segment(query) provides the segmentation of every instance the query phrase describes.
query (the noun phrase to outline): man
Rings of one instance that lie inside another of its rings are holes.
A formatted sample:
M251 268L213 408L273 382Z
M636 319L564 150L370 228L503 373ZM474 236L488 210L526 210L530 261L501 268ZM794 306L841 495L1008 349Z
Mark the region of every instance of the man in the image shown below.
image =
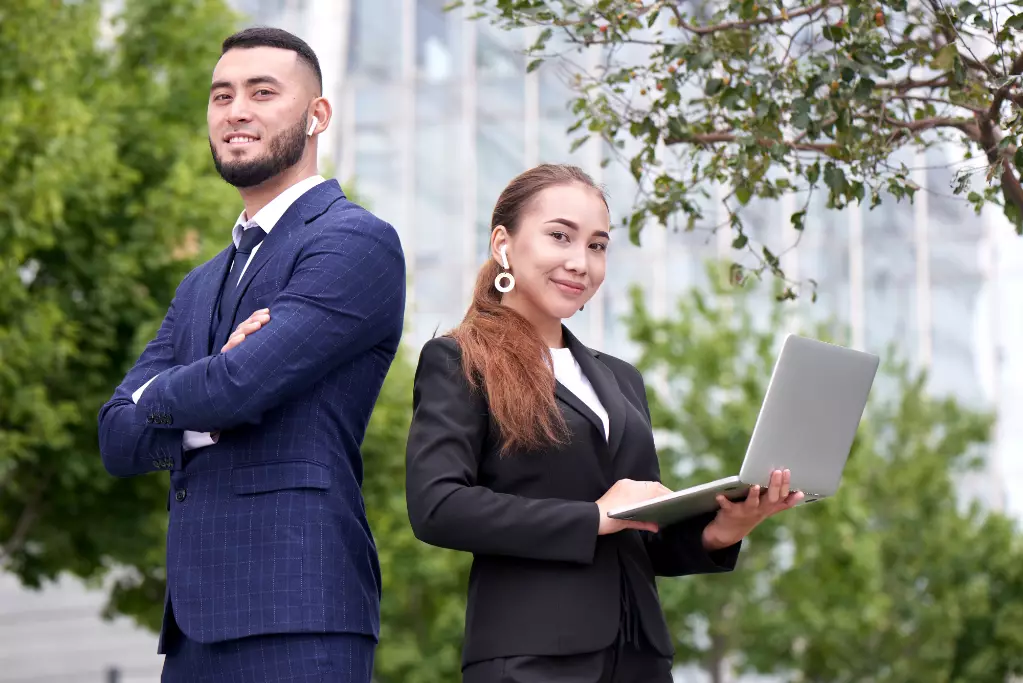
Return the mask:
M330 124L332 107L321 95L321 74L316 56L304 42L285 31L261 28L242 31L226 40L213 74L207 113L211 152L221 177L238 188L245 207L232 232L232 244L183 279L159 331L99 415L100 446L106 470L119 477L170 469L167 589L160 652L166 653L163 681L339 681L369 683L379 625L380 570L360 491L363 473L360 447L371 411L400 340L405 304L405 262L395 229L346 199L338 184L317 175L317 136Z

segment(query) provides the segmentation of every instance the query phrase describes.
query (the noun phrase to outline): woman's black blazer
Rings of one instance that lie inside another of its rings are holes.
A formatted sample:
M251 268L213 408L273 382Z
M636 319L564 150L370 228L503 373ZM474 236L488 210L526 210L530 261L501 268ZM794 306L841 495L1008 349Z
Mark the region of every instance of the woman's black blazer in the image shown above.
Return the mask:
M528 655L564 655L598 651L614 643L620 625L622 571L634 594L634 610L648 640L661 655L672 656L673 646L660 606L654 577L730 571L735 565L740 545L709 553L702 548L701 532L713 515L667 527L656 534L630 530L598 537L598 500L618 479L659 480L659 470L642 375L627 362L587 349L565 329L565 341L609 414L609 440L597 415L558 382L555 394L572 436L565 444L536 452L515 452L499 457L500 438L483 393L471 389L464 376L458 344L449 337L432 338L422 348L414 384L414 413L407 446L406 495L410 521L416 536L428 544L474 553L469 582L463 662L467 664L497 657Z

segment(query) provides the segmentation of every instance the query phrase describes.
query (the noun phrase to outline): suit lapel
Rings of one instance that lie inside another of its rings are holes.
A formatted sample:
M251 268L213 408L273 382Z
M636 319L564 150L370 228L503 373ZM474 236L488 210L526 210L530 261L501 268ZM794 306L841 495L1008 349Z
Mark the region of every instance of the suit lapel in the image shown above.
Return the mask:
M625 425L626 414L625 401L616 379L611 371L594 356L593 352L578 341L567 328L563 328L563 333L566 344L579 364L583 373L590 382L608 415L609 425L609 434L608 443L610 454L614 457L621 443ZM602 434L603 425L599 418L589 409L582 410L575 408L595 422ZM583 403L559 384L558 387L563 389L563 393L573 397L578 405Z
M231 245L222 251L205 265L196 284L190 339L191 362L210 355L214 330L216 325L215 315L221 290L234 254L235 248Z
M239 283L235 294L229 304L230 310L221 311L222 316L227 315L229 320L234 320L241 301L250 283L271 258L290 238L293 231L323 214L332 204L344 196L337 181L332 180L322 182L309 190L295 201L285 212L270 232L261 243L257 251L251 258L244 271L243 279Z

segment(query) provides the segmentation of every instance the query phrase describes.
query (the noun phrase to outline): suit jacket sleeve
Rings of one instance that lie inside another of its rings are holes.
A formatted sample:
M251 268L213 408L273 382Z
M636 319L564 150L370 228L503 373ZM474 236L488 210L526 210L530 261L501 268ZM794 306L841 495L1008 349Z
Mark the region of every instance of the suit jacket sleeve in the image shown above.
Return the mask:
M417 538L433 545L480 554L585 563L592 563L599 529L599 512L594 502L553 499L532 499L494 491L477 484L478 461L482 455L490 419L484 398L470 387L464 375L456 341L444 338L429 341L422 350L414 384L413 417L407 445L406 474L407 505L411 524Z
M138 408L132 400L132 393L158 374L175 365L172 338L176 306L176 298L171 304L155 338L148 344L135 364L118 387L110 400L101 408L98 418L99 445L104 466L112 475L124 477L162 470L180 469L183 431L176 429L158 429L137 418Z
M657 533L641 532L655 573L659 576L679 576L706 573L730 572L735 567L741 547L741 542L712 552L704 548L702 540L703 529L714 519L716 513L712 512L661 528ZM643 376L636 370L633 385L634 390L642 405L648 420L652 423ZM659 464L655 459L652 465L653 480L660 481Z
M248 423L259 423L264 413L308 389L332 369L359 356L386 339L400 333L404 315L405 275L404 258L394 228L370 216L356 215L317 234L306 248L285 286L271 304L271 322L236 348L161 373L138 401L137 419L165 415L174 428L202 432L224 430Z

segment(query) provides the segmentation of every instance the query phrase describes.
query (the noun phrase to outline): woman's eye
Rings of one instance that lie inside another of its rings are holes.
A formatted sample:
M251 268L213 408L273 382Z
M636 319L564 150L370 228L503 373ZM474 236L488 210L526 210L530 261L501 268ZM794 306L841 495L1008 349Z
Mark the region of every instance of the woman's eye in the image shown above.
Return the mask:
M551 235L553 237L558 241L566 241L568 238L567 234L563 232L552 232Z
M603 243L595 243L590 246L596 251L601 252L606 251L608 245Z

